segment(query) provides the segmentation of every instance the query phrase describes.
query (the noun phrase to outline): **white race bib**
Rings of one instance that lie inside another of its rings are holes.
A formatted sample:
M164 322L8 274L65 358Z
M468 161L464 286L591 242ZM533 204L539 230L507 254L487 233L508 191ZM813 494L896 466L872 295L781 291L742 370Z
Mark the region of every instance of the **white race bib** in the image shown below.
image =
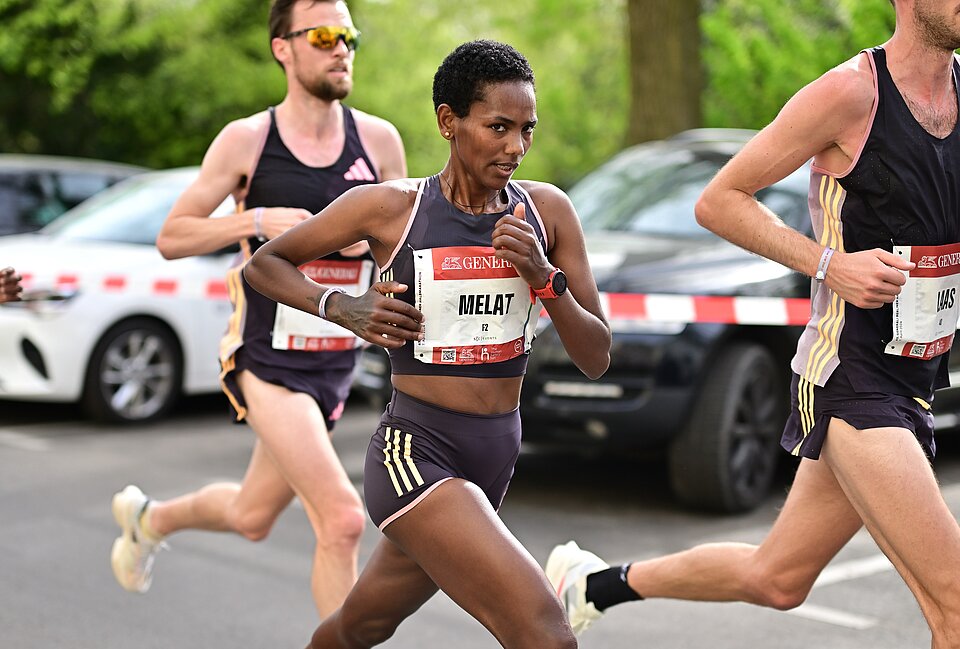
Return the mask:
M318 352L348 350L362 345L363 341L345 328L323 319L283 304L277 304L272 343L274 349ZM301 266L300 270L309 278L321 284L343 288L350 296L359 296L369 288L374 263L367 259L351 260L317 260Z
M889 354L926 360L947 352L950 348L957 328L960 305L958 291L960 287L960 243L940 246L894 246L893 253L914 262L917 266L911 271L905 273L907 280L893 303L893 338L884 351Z
M531 303L529 287L509 262L496 258L492 247L475 246L438 248L414 251L414 284L415 306L424 316L424 341L414 343L413 357L421 362L435 364L466 365L507 361L529 351L540 309L539 305Z

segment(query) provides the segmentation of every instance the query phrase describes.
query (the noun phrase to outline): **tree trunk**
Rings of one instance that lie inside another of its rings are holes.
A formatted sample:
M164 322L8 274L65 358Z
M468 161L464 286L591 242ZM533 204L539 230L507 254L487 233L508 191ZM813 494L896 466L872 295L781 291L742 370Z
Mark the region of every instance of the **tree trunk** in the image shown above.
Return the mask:
M699 26L700 0L628 0L631 97L630 117L627 136L628 145L667 137L685 129L699 127L701 123L701 106L702 74L700 58L701 39Z

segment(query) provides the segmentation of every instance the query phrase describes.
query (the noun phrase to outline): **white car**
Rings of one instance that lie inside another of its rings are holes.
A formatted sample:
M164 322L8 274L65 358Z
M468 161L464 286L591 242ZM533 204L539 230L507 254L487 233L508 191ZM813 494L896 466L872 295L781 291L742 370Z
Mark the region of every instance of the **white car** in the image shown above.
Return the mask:
M24 278L24 301L0 305L0 399L82 403L88 414L105 421L140 422L156 418L170 409L181 394L218 392L218 345L232 311L224 279L236 250L170 261L163 259L155 247L155 238L174 201L198 173L199 168L185 168L134 175L81 204L38 233L0 237L0 267L13 266ZM218 216L234 210L230 198L213 215Z

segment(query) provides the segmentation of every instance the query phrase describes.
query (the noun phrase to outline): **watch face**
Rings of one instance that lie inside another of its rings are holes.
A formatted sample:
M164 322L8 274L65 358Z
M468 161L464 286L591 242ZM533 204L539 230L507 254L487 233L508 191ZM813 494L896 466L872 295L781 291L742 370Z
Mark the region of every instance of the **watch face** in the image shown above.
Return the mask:
M567 279L563 271L558 270L553 276L552 281L552 286L554 293L558 296L562 295L567 290Z

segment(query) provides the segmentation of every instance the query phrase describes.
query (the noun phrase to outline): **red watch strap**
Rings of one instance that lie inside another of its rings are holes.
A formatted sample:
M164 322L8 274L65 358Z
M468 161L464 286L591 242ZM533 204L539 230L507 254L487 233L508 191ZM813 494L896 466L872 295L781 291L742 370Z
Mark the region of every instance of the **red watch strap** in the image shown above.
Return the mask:
M535 304L537 297L552 299L558 297L553 288L553 277L559 272L559 268L554 268L549 275L546 285L541 289L534 289L531 285L530 291L531 302Z

